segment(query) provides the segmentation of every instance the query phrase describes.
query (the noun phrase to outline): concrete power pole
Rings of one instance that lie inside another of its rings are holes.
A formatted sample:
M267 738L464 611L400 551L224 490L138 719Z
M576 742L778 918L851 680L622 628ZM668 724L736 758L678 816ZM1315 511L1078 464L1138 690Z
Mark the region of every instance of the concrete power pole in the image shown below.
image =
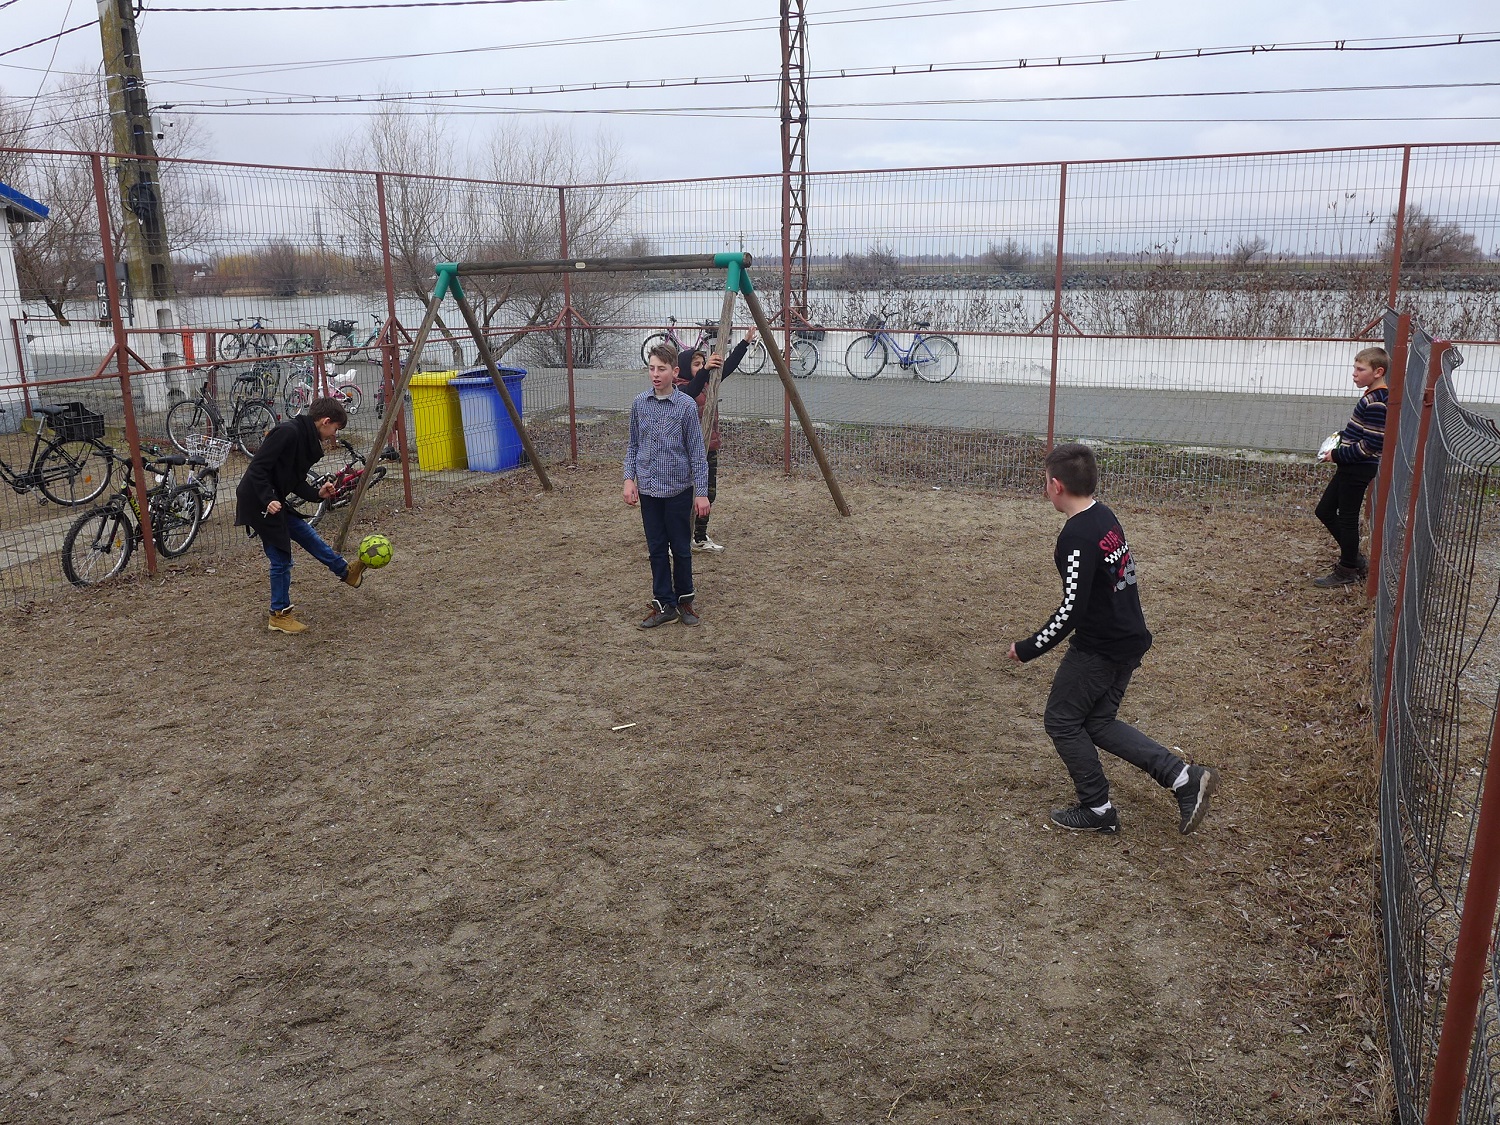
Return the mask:
M129 292L128 319L134 327L170 329L176 320L170 253L155 147L155 135L138 48L134 0L97 0L114 147L120 156L113 161L120 192L123 227L122 248ZM147 408L160 408L183 394L181 373L165 378L147 378L140 381ZM159 337L163 368L178 363L176 336L165 333Z

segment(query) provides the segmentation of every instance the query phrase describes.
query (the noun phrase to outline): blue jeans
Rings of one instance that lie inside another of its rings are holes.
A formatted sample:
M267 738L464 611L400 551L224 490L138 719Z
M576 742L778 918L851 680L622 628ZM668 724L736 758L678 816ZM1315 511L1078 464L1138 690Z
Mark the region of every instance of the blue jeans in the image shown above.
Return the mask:
M663 498L640 495L639 500L643 525L651 563L654 599L664 607L675 607L679 601L694 597L691 544L694 490L690 487L675 496Z
M347 574L348 565L344 558L335 552L304 519L283 506L282 517L286 522L288 532L292 540L341 579ZM290 551L284 551L262 535L263 548L270 563L271 612L280 612L291 607L290 593L293 559Z
M1168 749L1115 716L1139 660L1120 664L1070 645L1058 666L1044 713L1044 725L1072 779L1080 804L1095 809L1109 801L1109 788L1097 749L1102 749L1147 772L1160 785L1169 789L1185 763Z

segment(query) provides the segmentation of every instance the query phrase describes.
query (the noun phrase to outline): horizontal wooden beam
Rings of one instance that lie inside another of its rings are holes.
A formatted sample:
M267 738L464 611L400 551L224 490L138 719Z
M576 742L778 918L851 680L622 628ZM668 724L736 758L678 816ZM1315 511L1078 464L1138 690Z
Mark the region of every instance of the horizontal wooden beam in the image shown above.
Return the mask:
M725 256L708 254L585 259L565 259L544 261L492 262L457 262L457 274L461 276L508 274L576 274L592 272L626 272L693 269L708 270L726 268ZM751 254L738 254L744 266L752 265Z

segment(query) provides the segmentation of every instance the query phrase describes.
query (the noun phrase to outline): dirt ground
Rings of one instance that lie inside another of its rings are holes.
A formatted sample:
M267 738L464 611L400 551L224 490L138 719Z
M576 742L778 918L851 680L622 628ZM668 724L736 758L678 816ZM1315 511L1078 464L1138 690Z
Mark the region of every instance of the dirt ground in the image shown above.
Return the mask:
M696 561L703 625L638 631L650 584L638 514L621 506L616 465L554 470L555 492L519 475L388 520L397 560L353 592L300 556L293 593L312 631L296 639L265 632L265 561L245 554L6 612L9 643L0 648L0 1122L321 1122L1381 1122L1388 1120L1374 925L1373 768L1366 734L1362 596L1306 587L1332 561L1325 535L1305 509L1275 521L1225 510L1121 506L1157 643L1127 696L1124 716L1224 773L1223 795L1198 835L1179 837L1172 799L1126 766L1110 768L1125 829L1117 839L1069 836L1046 820L1072 793L1039 720L1056 655L1021 668L1005 659L1008 642L1041 624L1059 597L1050 551L1060 518L1038 498L843 484L855 515L840 519L821 483L726 465L713 532L729 549Z

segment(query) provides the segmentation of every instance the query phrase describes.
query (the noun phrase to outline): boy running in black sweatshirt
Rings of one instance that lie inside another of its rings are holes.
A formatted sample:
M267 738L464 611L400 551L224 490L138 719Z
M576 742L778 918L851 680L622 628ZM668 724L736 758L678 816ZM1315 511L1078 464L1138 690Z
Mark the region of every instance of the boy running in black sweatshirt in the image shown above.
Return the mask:
M1056 672L1044 714L1044 724L1075 785L1078 805L1052 811L1050 820L1066 829L1117 835L1120 825L1097 749L1101 748L1150 774L1162 786L1173 790L1179 806L1181 834L1192 832L1202 821L1219 780L1216 769L1188 764L1170 750L1115 717L1131 678L1152 642L1140 605L1135 565L1119 521L1108 508L1094 499L1098 473L1093 451L1082 443L1056 446L1045 458L1047 499L1068 518L1057 540L1054 557L1063 582L1063 601L1045 625L1033 635L1010 646L1010 658L1025 663L1050 650L1071 633L1072 640Z

